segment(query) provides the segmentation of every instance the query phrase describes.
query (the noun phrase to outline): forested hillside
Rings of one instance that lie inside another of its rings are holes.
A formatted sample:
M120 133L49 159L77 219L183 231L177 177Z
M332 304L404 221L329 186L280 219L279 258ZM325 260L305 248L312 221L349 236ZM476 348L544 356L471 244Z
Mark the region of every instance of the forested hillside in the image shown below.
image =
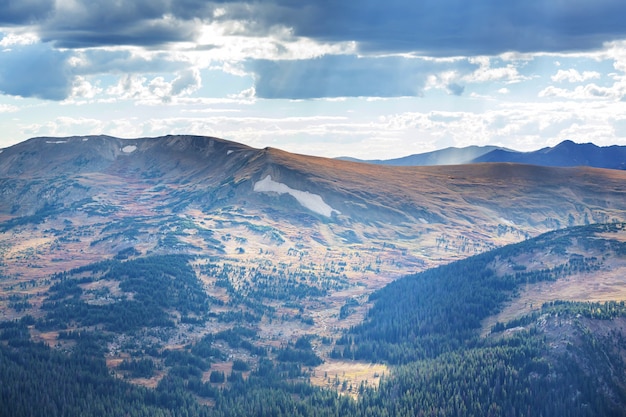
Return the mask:
M623 234L624 224L613 224L582 227L549 233L538 238L493 251L398 280L370 297L376 302L364 323L354 328L338 342L346 344L336 349L335 354L360 360L385 361L399 365L390 379L382 383L379 390L371 393L374 404L382 404L380 412L392 410L391 415L626 415L626 337L626 307L623 301L599 303L571 302L553 302L532 314L518 318L510 323L497 323L489 338L480 338L479 331L483 320L501 309L504 303L517 295L521 286L540 281L555 281L583 271L592 272L600 267L601 261L593 257L587 258L566 253L573 242L591 252L595 249L621 257L626 256L626 243L610 238ZM526 253L543 253L562 253L564 262L552 268L530 271L518 264L511 274L501 275L494 271L494 263Z
M51 277L54 282L39 319L30 316L0 324L0 416L124 415L203 416L386 416L490 416L626 416L626 306L623 301L597 303L556 300L510 321L497 323L486 338L479 334L485 319L499 312L526 287L539 283L566 280L578 274L593 277L607 267L609 261L626 257L625 224L617 223L562 230L401 279L371 295L372 306L364 322L335 339L317 336L314 332L282 347L265 344L258 336L255 318L230 317L237 324L180 344L176 349L164 341L184 337L171 323L193 326L214 319L222 301L204 295L186 257L151 257L100 263ZM340 386L341 376L336 375L337 390L314 387L307 381L322 360L387 362L392 368L377 387L363 381L355 386ZM129 352L127 358L112 369L105 359L112 346ZM549 266L519 262L542 253L561 260ZM33 336L58 332L54 346L33 342ZM157 381L153 389L135 385L143 377ZM318 354L316 348L327 344L329 357ZM229 368L215 366L229 360ZM167 301L156 302L168 293ZM229 323L224 316L218 322Z
M383 360L393 363L399 363L433 357L463 346L467 347L477 343L482 321L500 310L505 302L515 297L521 286L543 281L554 281L582 271L593 271L599 268L601 262L598 258L567 253L574 240L581 247L590 252L594 248L620 256L626 255L626 243L601 237L599 233L611 233L617 235L624 233L622 223L579 227L548 233L536 238L478 255L398 280L370 296L375 305L369 312L367 321L353 329L350 338L354 345L346 353L356 359L376 361ZM559 254L560 262L550 267L530 268L524 265L516 265L512 258L525 254L533 255L539 253ZM495 266L499 261L511 264L509 273L497 273Z

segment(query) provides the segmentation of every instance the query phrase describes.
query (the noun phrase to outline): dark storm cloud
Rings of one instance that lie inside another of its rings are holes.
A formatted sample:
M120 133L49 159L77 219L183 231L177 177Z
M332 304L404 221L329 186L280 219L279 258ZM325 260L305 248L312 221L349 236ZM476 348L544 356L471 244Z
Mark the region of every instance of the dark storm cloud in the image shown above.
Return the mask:
M117 31L106 31L96 32L91 29L87 31L80 30L76 28L61 30L46 30L41 33L43 41L50 41L54 42L55 46L62 48L82 48L103 46L134 45L150 47L181 41L180 42L192 40L194 36L194 30L183 25L179 25L165 24L161 22L147 22L149 23L139 24L133 27L124 28Z
M54 8L54 0L0 0L0 25L15 25L30 24L48 17Z
M52 42L59 47L68 48L80 48L98 46L130 45L151 46L160 45L172 42L193 40L197 32L197 22L187 22L168 15L168 7L163 2L138 0L115 3L105 0L85 2L85 6L60 12L40 26L40 34L43 40Z
M9 52L4 51L0 53L0 92L11 95L25 97L34 97L53 100L61 100L67 97L71 89L72 80L67 63L68 53L55 50L44 44L36 44L34 45L20 46L13 49ZM6 54L10 54L10 59L6 59Z
M283 33L275 28L289 28L295 36L305 36L321 42L355 41L359 53L364 56L326 56L312 60L280 61L260 60L247 62L247 69L255 75L257 96L269 98L298 98L364 96L394 97L420 95L425 87L427 76L444 71L463 73L474 67L466 61L449 62L397 57L373 58L373 55L408 53L425 56L458 56L493 55L509 51L530 52L552 52L588 50L601 47L604 42L626 38L626 0L418 0L316 0L215 1L193 0L128 0L121 2L106 0L55 1L51 0L0 0L0 25L13 28L23 25L38 33L43 43L37 46L16 47L0 55L0 90L6 94L59 100L68 96L75 75L111 73L180 72L180 65L167 57L142 58L117 50L99 51L87 48L101 46L141 46L151 48L182 41L195 42L203 24L214 22L238 22L224 26L240 35L255 36ZM459 77L454 77L444 86L450 94L462 95L465 91ZM84 58L79 65L69 68L69 53ZM58 51L53 48L87 49L69 52ZM195 75L190 73L189 80L196 82Z
M269 32L278 25L291 28L294 34L324 41L357 41L362 52L415 52L432 56L495 54L508 51L535 52L586 50L601 47L603 42L626 37L626 2L622 0L472 0L385 0L320 0L309 2L298 0L237 1L167 0L128 0L120 3L107 0L75 0L76 7L53 9L53 0L1 0L0 5L0 22L16 24L40 20L39 31L43 38L65 47L79 47L103 45L140 45L149 46L196 38L199 22L237 20L241 22L237 31L252 36Z
M237 4L237 2L221 2L219 1L215 2L203 0L179 0L175 1L172 1L168 12L177 17L184 20L192 20L198 18L209 18L213 16L213 13L216 8L221 6L221 3L226 3Z
M322 0L306 6L303 13L294 13L298 2L290 0L277 0L279 7L272 6L272 14L260 14L267 19L267 26L281 22L294 28L296 34L329 41L357 40L363 51L392 52L408 52L415 51L425 55L444 56L485 54L490 55L510 51L530 52L583 50L601 47L603 42L626 37L626 3L622 0L536 0L514 1L490 0L424 0L418 1L396 0L381 1L377 0L345 1Z
M33 97L51 100L62 100L67 98L71 92L72 85L77 75L85 75L101 74L166 73L173 73L182 71L187 67L186 63L173 61L165 54L156 54L148 58L133 55L127 51L114 51L97 49L83 51L80 55L80 65L69 65L69 60L77 55L72 51L60 51L54 48L48 43L27 45L14 45L9 49L0 52L0 93L24 97ZM190 83L187 73L183 72L184 77L177 81L180 90L188 87Z
M355 97L362 96L385 97L418 96L422 94L428 75L438 72L449 70L462 71L467 74L478 67L465 61L443 62L420 59L408 59L397 57L373 58L360 58L353 56L325 56L320 58L307 60L291 60L277 61L263 60L251 61L247 68L255 74L257 96L263 98L305 99L327 97ZM462 94L462 86L451 90L456 94Z

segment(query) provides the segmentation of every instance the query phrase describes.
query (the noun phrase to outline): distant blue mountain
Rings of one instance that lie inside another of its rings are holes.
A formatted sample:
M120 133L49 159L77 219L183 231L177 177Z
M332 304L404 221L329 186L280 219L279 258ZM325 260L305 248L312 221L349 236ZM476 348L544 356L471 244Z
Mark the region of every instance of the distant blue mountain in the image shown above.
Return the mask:
M600 147L592 143L577 144L570 140L566 140L553 147L548 147L529 152L521 152L493 146L457 148L447 148L442 150L387 160L360 161L355 159L345 158L340 159L386 165L407 166L446 165L494 162L506 162L545 166L561 167L584 166L612 169L626 170L626 146L614 146Z
M623 170L626 169L626 146L619 146L615 145L606 147L600 147L592 143L577 144L569 140L562 142L554 147L549 147L531 152L520 152L501 150L495 150L477 157L471 161L472 163L485 162L510 162L546 166L564 167L575 166L587 166L600 168L617 169Z
M411 155L399 158L386 160L362 160L346 157L337 158L344 160L382 165L403 166L423 166L446 165L456 165L469 163L473 160L488 153L499 150L514 152L505 148L494 146L471 146L462 148L451 147L440 150L424 153Z

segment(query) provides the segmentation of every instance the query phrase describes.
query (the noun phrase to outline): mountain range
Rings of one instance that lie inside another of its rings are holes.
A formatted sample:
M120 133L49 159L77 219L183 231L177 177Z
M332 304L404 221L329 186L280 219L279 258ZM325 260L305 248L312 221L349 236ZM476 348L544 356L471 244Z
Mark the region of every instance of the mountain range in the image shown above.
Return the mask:
M553 147L548 147L529 152L521 152L494 146L471 146L463 148L451 147L436 151L387 160L361 160L345 157L339 159L376 164L399 166L421 166L467 164L486 162L509 162L542 166L567 167L584 166L622 170L626 169L626 146L620 146L616 145L604 147L600 147L592 143L577 144L570 140L566 140Z
M51 268L63 269L135 245L146 251L169 251L179 248L192 252L235 255L243 260L257 257L260 251L282 252L303 247L320 269L332 248L360 252L359 265L349 265L347 275L362 275L363 265L377 265L377 276L394 277L448 260L457 259L564 226L626 220L626 172L588 168L556 168L498 163L424 167L395 167L357 163L288 153L274 148L256 149L219 139L194 136L176 136L127 140L101 136L61 138L35 138L4 150L0 156L0 218L4 232L32 234L24 242L38 242L38 255L58 259ZM66 253L50 241L62 237L90 247L79 256ZM224 235L245 239L246 244L236 245ZM173 233L180 222L188 226L185 233ZM168 238L179 243L173 247L158 243ZM90 229L77 239L75 228ZM220 242L199 238L210 233ZM22 258L14 249L8 255ZM24 275L34 271L25 265Z
M479 162L458 165L392 166L299 155L272 148L258 149L213 137L172 135L157 138L121 139L108 136L44 137L26 141L0 151L0 365L2 379L20 374L25 403L14 390L0 391L0 398L11 398L9 415L34 414L29 401L51 414L52 383L39 388L39 381L59 379L63 398L86 395L108 409L142 406L130 415L146 415L145 406L157 414L176 415L182 403L191 415L250 415L298 409L297 415L331 415L340 408L343 415L392 414L398 397L407 416L419 414L420 407L437 408L455 416L462 405L474 415L493 404L502 408L499 415L527 410L550 415L549 405L576 416L579 409L617 416L624 405L619 356L623 354L625 282L626 171L585 166L557 167L507 162ZM88 384L75 386L72 372L109 388L110 397ZM469 390L468 378L480 382L465 400L453 393ZM152 391L136 391L118 381L128 381ZM558 154L581 145L562 143ZM431 383L445 380L450 392ZM88 390L85 394L66 394L75 389ZM580 382L564 384L575 375ZM504 150L493 149L479 157Z

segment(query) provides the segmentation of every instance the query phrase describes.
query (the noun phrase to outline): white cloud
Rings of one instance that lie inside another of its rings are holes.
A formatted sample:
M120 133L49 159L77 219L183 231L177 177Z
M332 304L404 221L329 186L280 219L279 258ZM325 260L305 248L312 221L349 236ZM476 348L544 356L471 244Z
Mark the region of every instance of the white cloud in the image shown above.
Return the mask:
M175 96L188 95L194 92L200 88L202 84L199 70L195 68L191 68L193 69L186 70L182 72L171 82L170 95Z
M593 83L582 86L578 86L573 89L557 88L559 87L550 86L542 90L537 95L542 98L563 98L575 100L609 100L622 101L626 96L626 79L622 79L608 87L599 86Z
M301 36L294 36L292 30L284 26L274 26L271 31L262 35L252 36L242 35L245 33L244 22L234 21L215 21L203 25L200 36L193 48L199 52L194 58L198 64L204 63L205 67L211 61L239 62L251 59L286 59L290 60L299 59L310 59L328 55L354 54L357 50L357 45L354 41L334 42L324 42ZM187 52L193 53L193 49Z
M626 39L625 40L612 42L606 44L604 49L595 53L593 56L596 60L600 61L605 60L609 60L613 61L613 65L616 70L622 73L626 73Z
M250 88L243 90L237 94L231 95L229 95L229 98L237 100L246 100L250 102L254 101L256 97L256 91L254 87L250 87Z
M171 81L166 81L164 77L158 76L151 78L134 74L125 75L119 78L118 82L114 85L106 89L106 94L117 100L131 100L141 104L154 105L161 103L170 103L176 98L190 95L201 87L201 79L200 72L196 69L190 69L180 73Z
M552 81L557 82L562 82L566 81L572 83L578 83L586 81L592 79L599 79L601 75L599 72L593 71L583 71L582 73L575 69L562 70L560 69L556 74L551 77Z
M99 86L97 81L94 85L84 77L78 75L74 80L71 91L70 96L64 103L72 102L76 102L82 100L89 100L94 98L102 93L103 89Z
M58 136L60 137L73 135L80 131L84 135L97 134L101 133L105 124L103 121L94 118L74 117L58 117L41 124L35 123L22 126L22 131L31 137L36 136Z
M35 34L29 33L6 33L0 40L0 48L4 48L8 49L12 46L19 45L31 45L40 42L38 38Z
M494 102L492 107L459 110L389 111L394 107L399 107L396 100L370 102L365 99L349 99L344 102L334 102L329 105L353 108L354 112L337 115L276 117L262 116L271 104L265 99L237 112L228 111L213 114L202 109L214 108L203 105L185 105L186 112L179 112L178 106L164 108L152 107L146 118L139 106L125 107L121 118L109 112L93 118L78 118L58 117L41 124L17 124L18 128L29 136L59 136L103 133L123 137L158 136L168 134L196 134L221 137L259 148L271 146L293 152L331 157L344 155L367 159L384 159L433 150L448 146L499 145L521 150L533 150L554 145L565 139L607 145L623 142L623 129L616 133L616 126L624 119L622 102L604 100L532 102ZM304 110L315 104L305 102L289 102L289 111L298 114L308 113ZM278 106L275 114L280 114L283 108ZM402 99L406 104L412 100Z
M148 79L137 75L125 75L118 80L117 84L107 89L107 94L120 98L125 99L141 98L147 90L144 85Z
M424 90L439 89L446 90L450 84L456 83L459 79L460 75L457 71L453 70L444 71L434 74L428 75L425 85Z
M480 66L474 72L463 77L463 81L473 83L478 83L499 81L509 83L516 83L525 79L525 77L521 76L517 68L514 64L510 63L504 66L496 67L492 67L492 59L489 57L482 56L478 57L473 57L468 59L470 63Z
M5 104L0 104L0 113L9 113L18 111L19 109L17 106Z

